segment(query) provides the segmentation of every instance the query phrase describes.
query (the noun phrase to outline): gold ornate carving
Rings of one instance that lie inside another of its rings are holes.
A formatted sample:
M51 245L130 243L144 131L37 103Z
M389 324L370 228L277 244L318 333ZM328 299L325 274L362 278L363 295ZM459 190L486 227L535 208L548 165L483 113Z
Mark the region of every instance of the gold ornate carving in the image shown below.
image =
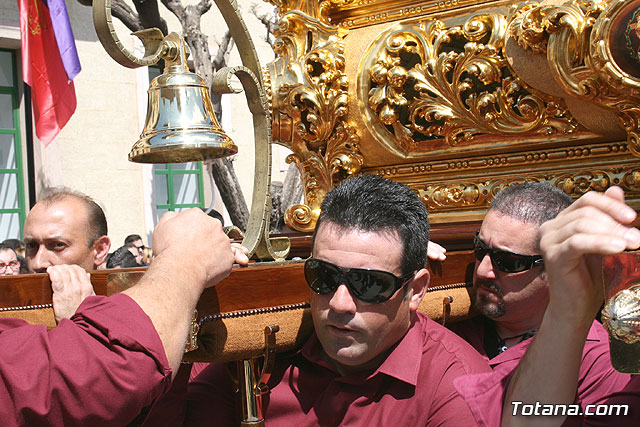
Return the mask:
M279 56L265 71L271 84L271 107L274 114L274 137L276 142L291 149L293 153L287 157L287 162L295 162L301 172L305 194L306 204L294 206L285 213L285 221L289 227L301 231L313 230L320 208L321 202L326 192L341 180L359 171L363 163L359 148L359 139L354 129L346 120L348 83L345 71L344 45L337 27L328 25L319 20L296 11L284 15L279 22L274 49Z
M532 174L526 177L498 177L490 179L479 179L475 182L471 181L442 183L417 186L418 194L429 209L436 212L465 210L486 208L497 193L506 186L526 181L546 181L559 188L576 199L588 191L604 191L612 185L620 185L628 195L640 194L640 168L635 169L612 167L590 172L572 171L558 174L546 173Z
M278 7L279 16L283 16L290 12L296 12L296 11L308 16L318 18L325 24L329 24L328 13L330 9L338 9L353 3L356 3L356 0L265 0Z
M565 147L517 153L468 157L451 160L439 160L427 162L368 169L365 173L372 173L405 183L415 190L432 213L451 215L467 214L481 218L481 211L485 210L497 192L507 185L525 181L548 181L576 199L589 190L602 191L613 185L619 185L631 200L640 196L640 167L627 148L627 144L614 142L593 144L574 147ZM518 171L524 170L529 171L524 174Z
M559 6L548 6L535 3L525 5L516 12L510 25L512 37L524 48L537 53L546 53L550 68L556 79L569 94L582 99L593 102L617 112L621 124L627 132L629 148L634 155L640 157L640 147L638 135L640 128L640 73L634 70L639 64L625 64L630 60L620 53L619 47L624 45L624 27L629 25L630 12L640 7L640 2L624 0L573 0Z
M635 284L628 288L620 291L606 302L605 306L601 312L603 325L612 337L622 341L627 344L632 344L640 341L640 284Z
M499 155L481 156L448 160L417 163L372 169L367 172L373 173L393 179L401 179L405 177L414 178L425 174L438 173L456 173L467 170L472 170L482 173L502 167L513 168L523 164L528 165L528 169L537 163L555 168L555 162L572 163L585 161L590 158L600 158L604 161L611 157L616 158L629 152L627 144L614 142L580 146L576 147L563 147L554 149L540 150Z
M491 2L493 0L435 0L427 1L405 0L363 0L359 1L346 1L342 4L337 4L328 9L331 22L345 28L355 28L430 14L441 13L455 9Z
M371 123L372 133L391 150L405 156L415 152L418 144L442 138L451 146L470 142L480 135L517 135L521 136L565 134L574 132L577 126L560 101L544 97L529 90L513 75L502 52L507 29L507 17L495 12L487 12L471 16L463 25L448 27L441 20L425 19L399 24L379 36L372 44L360 67L359 96L369 102L362 104L363 112Z

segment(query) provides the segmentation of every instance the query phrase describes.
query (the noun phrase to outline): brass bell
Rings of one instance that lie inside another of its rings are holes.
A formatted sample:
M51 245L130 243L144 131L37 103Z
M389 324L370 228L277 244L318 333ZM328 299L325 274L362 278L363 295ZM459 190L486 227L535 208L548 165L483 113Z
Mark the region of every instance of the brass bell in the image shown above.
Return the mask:
M237 147L221 128L214 114L208 87L199 75L189 72L187 67L184 40L180 36L167 48L164 72L152 81L148 90L148 105L146 121L141 137L134 145L129 155L129 161L141 163L176 163L207 160L224 157L237 153Z

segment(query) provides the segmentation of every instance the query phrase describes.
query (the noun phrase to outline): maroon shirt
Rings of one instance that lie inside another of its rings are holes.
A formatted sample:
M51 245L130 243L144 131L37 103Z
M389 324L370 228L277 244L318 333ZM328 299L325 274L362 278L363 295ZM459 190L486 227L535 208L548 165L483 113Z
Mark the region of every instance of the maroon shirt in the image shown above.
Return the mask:
M568 416L563 426L636 426L640 425L640 376L618 373L611 365L607 332L599 322L594 321L586 339L579 374L577 394L575 403L580 405L584 413L587 405L614 404L629 404L628 416L597 415L589 416ZM492 373L466 376L460 378L455 381L456 388L464 397L482 426L499 426L502 413L502 404L511 375L525 354L531 339L522 342L508 349L490 360L484 349L485 318L477 317L467 321L453 324L451 328L464 338L480 352L494 370ZM590 412L595 412L597 408L591 408Z
M408 332L378 369L368 375L358 376L354 375L342 376L322 357L321 345L314 333L299 352L288 357L279 355L272 375L268 383L271 392L265 398L265 423L272 426L394 426L449 425L457 427L476 425L469 408L453 387L453 380L460 375L490 371L485 361L466 343L450 331L419 313L414 319ZM238 426L241 418L240 404L225 366L217 364L195 364L188 390L187 425L206 426Z
M160 339L150 319L131 298L123 294L117 294L109 298L97 296L87 298L70 320L64 318L56 328L49 331L43 325L32 325L17 319L0 319L0 425L5 426L122 426L130 422L170 386L171 371Z

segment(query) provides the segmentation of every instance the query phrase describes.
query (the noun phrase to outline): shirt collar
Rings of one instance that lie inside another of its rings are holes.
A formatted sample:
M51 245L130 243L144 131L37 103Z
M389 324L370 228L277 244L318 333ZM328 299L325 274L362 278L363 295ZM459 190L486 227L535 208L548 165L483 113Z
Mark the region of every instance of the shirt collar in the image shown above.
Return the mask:
M417 324L422 320L416 316L412 316L412 321L409 330L392 351L382 364L371 374L364 378L360 377L359 381L371 379L380 373L391 377L409 384L415 386L417 385L423 346L420 328ZM321 356L323 351L322 346L314 332L300 350L300 354L309 361L315 364L330 370L338 377L342 377L347 382L352 382L358 378L356 375L351 375L341 376L333 366Z

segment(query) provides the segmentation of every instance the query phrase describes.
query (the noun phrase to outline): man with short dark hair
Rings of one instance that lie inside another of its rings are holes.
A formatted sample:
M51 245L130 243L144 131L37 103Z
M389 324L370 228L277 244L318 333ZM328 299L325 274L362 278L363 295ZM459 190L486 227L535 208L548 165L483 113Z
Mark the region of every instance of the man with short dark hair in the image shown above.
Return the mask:
M427 246L429 237L428 213L425 206L409 187L372 175L365 175L346 180L326 195L315 231L311 257L305 263L305 275L312 292L310 302L315 332L298 352L292 356L279 355L268 384L270 392L265 399L265 419L269 425L297 426L318 425L438 425L465 426L476 425L469 409L453 387L453 380L460 375L489 370L486 364L469 345L446 329L416 311L428 287L430 277L426 267ZM241 402L233 397L234 384L223 365L196 364L189 387L186 425L210 425L212 421L221 426L239 425Z
M559 315L554 324L544 324L549 313L551 288L562 289L569 276L557 275L555 284L550 282L549 269L570 261L572 257L561 259L545 255L542 241L546 225L587 203L596 193L591 193L572 205L572 199L562 191L546 183L531 182L509 186L496 195L475 238L476 263L474 273L475 305L482 316L460 323L452 324L451 328L462 336L488 361L495 373L458 378L456 385L478 417L488 426L512 422L560 425L565 417L528 417L510 418L511 402L522 400L519 396L504 398L509 382L515 382L517 390L534 390L532 378L512 380L511 375L527 357L539 360L541 353L534 346L544 328L543 336L562 331L568 322ZM576 329L571 339L556 339L544 359L562 361L561 355L572 342L582 341L571 365L560 365L558 369L565 369L568 376L555 374L547 378L545 385L538 388L537 402L554 404L575 403L584 408L588 405L605 403L614 397L620 403L631 403L637 408L640 384L631 384L631 376L618 373L611 366L607 333L599 322L595 320L596 309L590 315L584 331ZM566 422L575 424L602 422L608 425L619 425L640 419L640 410L631 417L622 418L580 416L570 417ZM576 231L573 224L564 224L547 237L570 236ZM553 400L553 390L571 388L569 401ZM620 209L630 209L612 197L610 203ZM568 303L562 309L568 314L574 311L574 304ZM577 217L573 221L588 220L588 216L583 209L583 218ZM554 367L547 366L548 372L555 372ZM538 372L538 378L544 377Z
M138 266L147 266L143 261L145 247L140 236L141 235L133 234L126 237L124 242L124 246L128 249L135 258Z
M98 204L89 197L79 192L63 187L58 187L45 190L42 197L29 212L25 224L24 236L27 263L31 272L44 273L48 267L61 264L78 265L88 271L96 269L106 259L111 243L108 236L107 223L103 210Z
M120 268L129 268L138 267L139 265L137 262L136 258L127 247L123 246L116 250L107 257L106 266L107 269Z

